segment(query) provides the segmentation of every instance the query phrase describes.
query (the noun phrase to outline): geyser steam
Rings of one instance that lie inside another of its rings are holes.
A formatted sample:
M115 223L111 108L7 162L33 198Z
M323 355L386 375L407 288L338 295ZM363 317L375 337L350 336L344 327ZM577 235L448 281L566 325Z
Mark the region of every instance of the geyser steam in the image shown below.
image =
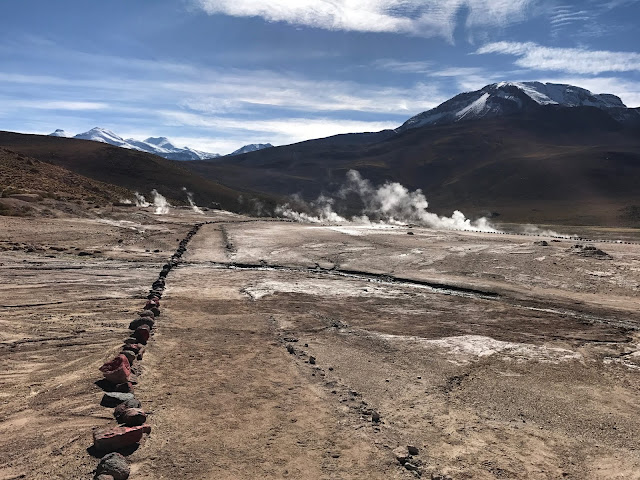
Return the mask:
M322 223L320 222L337 223L351 222L367 224L375 222L379 223L400 224L413 223L435 228L455 229L491 232L497 232L484 217L473 222L460 211L454 211L451 217L442 217L427 211L428 201L420 189L410 191L402 185L396 182L387 182L379 187L374 187L369 180L364 179L356 170L350 170L347 174L347 181L337 194L337 198L344 201L349 194L356 194L360 199L363 205L361 214L348 219L335 212L334 207L336 199L322 195L315 201L305 205L307 209L314 213L306 213L294 210L290 203L276 207L276 214L301 222ZM304 203L298 198L294 198L293 203Z
M134 194L136 198L136 206L141 207L147 207L151 205L146 201L145 197L137 192L134 193Z
M188 191L187 192L186 186L181 189L186 193L188 202L193 210L195 212L199 214L204 214L204 213L196 204L193 199L193 193Z
M167 201L165 197L160 194L155 188L151 192L153 199L153 205L155 208L154 214L161 215L168 214L170 205Z

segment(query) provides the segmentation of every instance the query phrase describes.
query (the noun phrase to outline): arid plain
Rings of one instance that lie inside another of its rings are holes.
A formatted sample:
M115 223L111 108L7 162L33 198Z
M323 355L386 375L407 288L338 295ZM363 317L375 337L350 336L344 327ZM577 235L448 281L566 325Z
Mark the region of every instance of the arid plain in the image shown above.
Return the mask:
M161 268L194 224L206 222L189 244L179 266L168 275L159 319L137 377L136 394L149 414L152 432L130 457L133 479L369 479L436 478L640 479L640 334L640 240L638 230L558 229L603 241L438 230L401 226L313 225L245 217L214 210L201 215L180 208L158 217L149 208L107 208L82 218L0 218L0 479L90 478L98 460L89 455L93 429L114 424L110 409L100 406L99 366L117 353L135 312ZM415 445L419 453L401 463L397 452Z

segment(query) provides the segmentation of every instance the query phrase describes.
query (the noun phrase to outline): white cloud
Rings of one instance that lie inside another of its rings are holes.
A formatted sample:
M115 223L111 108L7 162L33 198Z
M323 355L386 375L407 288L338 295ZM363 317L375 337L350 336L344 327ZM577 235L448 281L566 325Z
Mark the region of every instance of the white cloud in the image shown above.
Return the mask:
M619 52L591 50L580 48L562 48L546 47L530 42L523 43L515 42L495 42L483 46L475 53L482 54L488 54L493 53L517 56L516 65L534 70L541 70L560 71L578 74L599 74L605 72L623 72L640 71L640 54L633 52Z
M159 112L163 118L165 125L183 126L214 129L220 132L229 132L247 138L253 138L263 142L268 141L274 144L285 144L346 133L379 131L398 127L395 122L386 122L343 120L328 118L278 118L259 120L260 119L245 120L234 118L205 116L181 111L164 110Z
M466 8L468 13L466 24L466 28L503 26L524 20L532 0L276 0L194 0L197 5L210 14L223 14L239 17L261 17L268 21L286 23L330 30L401 33L429 37L441 36L451 41L459 12Z

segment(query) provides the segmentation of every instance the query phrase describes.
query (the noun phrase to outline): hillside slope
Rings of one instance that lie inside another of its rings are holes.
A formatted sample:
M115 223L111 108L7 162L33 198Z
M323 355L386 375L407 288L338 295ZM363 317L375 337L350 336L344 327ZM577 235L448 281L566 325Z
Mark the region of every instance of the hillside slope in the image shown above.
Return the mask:
M5 148L66 169L92 179L119 186L148 195L151 190L155 189L175 203L186 203L186 196L182 188L194 193L194 199L200 206L213 206L218 204L227 209L236 211L244 208L238 197L249 194L244 188L235 190L210 179L205 179L182 166L182 162L171 161L152 154L121 148L98 142L59 137L0 132L0 146ZM275 202L267 195L260 198L263 203L271 204Z

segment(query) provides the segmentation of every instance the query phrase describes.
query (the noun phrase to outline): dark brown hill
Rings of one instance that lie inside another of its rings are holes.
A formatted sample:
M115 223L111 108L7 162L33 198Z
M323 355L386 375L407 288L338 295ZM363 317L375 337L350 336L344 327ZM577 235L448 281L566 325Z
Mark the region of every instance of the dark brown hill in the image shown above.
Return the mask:
M197 203L203 206L218 204L227 209L238 211L247 206L238 201L240 196L252 196L243 188L235 189L224 186L210 178L204 178L183 167L182 162L171 161L148 153L125 149L98 142L68 138L0 132L0 146L46 163L53 164L94 180L123 187L132 191L137 191L147 196L152 189L156 189L175 203L186 203L186 197L183 187L192 192ZM267 195L259 196L263 203L270 204L275 202Z
M531 113L465 123L417 128L374 143L363 144L343 136L333 143L330 139L315 140L211 161L188 162L186 166L205 177L214 178L233 188L244 188L280 195L298 193L311 200L321 192L334 190L343 180L348 169L355 169L375 183L397 181L412 189L421 188L429 200L432 211L448 215L456 208L471 216L499 214L498 220L516 222L616 225L640 225L629 212L637 211L640 200L640 137L637 131L626 129L604 111L589 107L561 108L548 106Z

